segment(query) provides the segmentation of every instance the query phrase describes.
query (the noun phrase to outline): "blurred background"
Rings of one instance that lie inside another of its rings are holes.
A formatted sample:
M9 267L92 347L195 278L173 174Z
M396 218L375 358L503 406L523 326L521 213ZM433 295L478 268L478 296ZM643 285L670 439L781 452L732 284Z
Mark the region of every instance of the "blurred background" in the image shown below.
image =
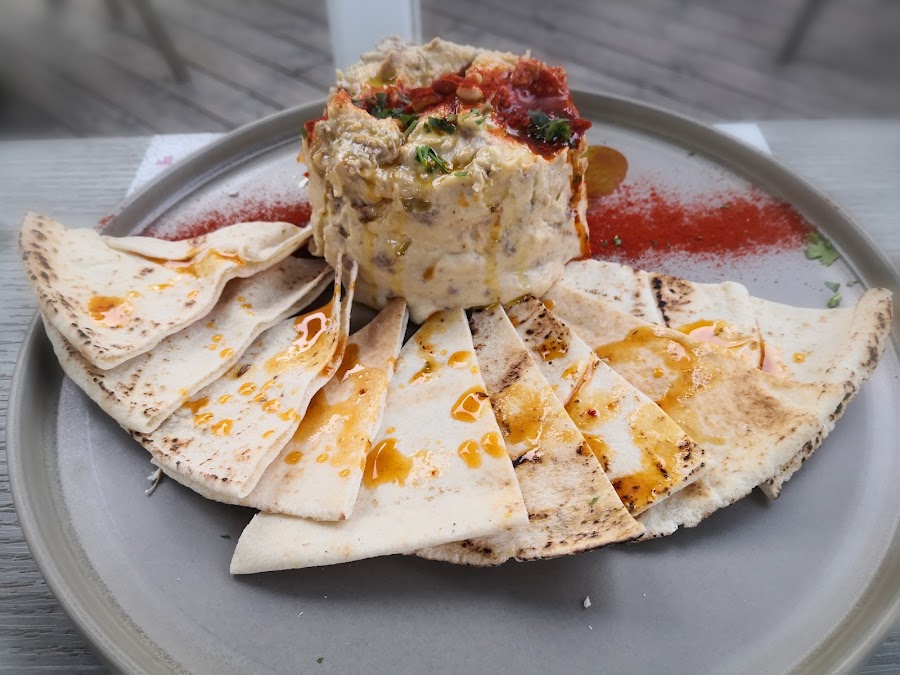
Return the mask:
M599 3L576 0L422 0L420 13L422 38L441 37L486 47L533 54L568 70L571 87L625 95L708 120L889 117L900 116L900 0L607 0ZM228 130L279 110L323 96L335 76L326 0L0 0L0 136L13 137L113 136Z

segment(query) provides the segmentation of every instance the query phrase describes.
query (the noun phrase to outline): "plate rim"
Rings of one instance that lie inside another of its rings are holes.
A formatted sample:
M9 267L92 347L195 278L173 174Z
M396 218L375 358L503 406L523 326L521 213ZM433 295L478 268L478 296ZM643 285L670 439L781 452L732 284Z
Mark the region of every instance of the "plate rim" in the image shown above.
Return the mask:
M28 373L33 370L41 348L49 349L37 311L22 341L10 385L7 421L7 459L10 487L16 514L31 554L55 598L104 663L124 672L169 672L183 669L171 660L162 646L151 641L131 620L105 586L79 543L61 527L59 496L54 497L46 446L26 454L21 410L27 401ZM823 227L846 261L868 287L876 285L900 289L900 274L867 233L830 197L775 158L709 125L679 113L627 97L573 90L576 105L613 111L612 118L603 118L686 147L696 145L700 153L733 170L736 162L743 166L739 174L755 183L770 183L773 170L781 186L774 193L800 192L807 208L799 208L813 222L842 221L839 233ZM898 517L892 540L863 594L812 652L798 657L797 669L839 673L860 664L880 642L900 617L900 571L900 521ZM153 204L155 212L171 203L176 195L192 191L204 178L194 165L222 154L236 161L230 147L295 117L315 115L324 107L324 99L292 107L243 126L198 149L127 197L114 211L109 233L127 229L127 222L115 222L125 210L140 211L142 204ZM900 358L900 316L894 311L891 345ZM180 179L182 188L173 193L166 185ZM29 471L42 471L43 479L29 478ZM769 180L754 179L755 172L769 174ZM665 133L652 123L665 120ZM102 614L117 615L114 620L103 622Z

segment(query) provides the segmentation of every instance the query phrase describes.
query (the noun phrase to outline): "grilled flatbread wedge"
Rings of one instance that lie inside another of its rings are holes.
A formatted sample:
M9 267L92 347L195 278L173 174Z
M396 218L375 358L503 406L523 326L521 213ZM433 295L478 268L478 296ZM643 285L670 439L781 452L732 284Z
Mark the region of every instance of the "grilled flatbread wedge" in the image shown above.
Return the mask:
M491 405L499 421L508 454L513 463L528 513L530 522L493 536L467 539L447 545L419 550L417 554L426 558L480 566L500 564L513 557L520 560L553 558L639 537L644 530L628 513L604 473L600 464L543 376L502 308L496 305L474 313L471 323L477 359L486 383Z
M884 350L891 323L891 292L885 289L868 289L853 308L824 310L793 307L750 296L742 285L731 282L712 284L696 283L665 275L640 272L616 263L583 260L570 274L569 268L559 286L599 294L617 308L626 311L633 309L633 302L623 302L622 298L645 297L642 287L649 282L661 317L656 323L680 330L697 339L724 347L727 352L768 373L800 382L837 385L844 390L844 406L850 401L874 369ZM777 498L783 484L813 454L816 445L802 447L779 472L759 487L770 498ZM601 293L608 280L616 292ZM647 317L650 313L644 306L640 314Z
M524 343L529 347L534 360L599 461L624 505L634 517L696 480L705 471L704 450L686 435L684 431L653 402L598 358L586 343L537 299L529 296L509 309L509 315ZM573 387L567 372L582 373L580 381Z
M681 526L695 526L706 516L748 494L754 487L770 479L802 449L818 447L842 411L843 390L831 384L806 384L775 377L749 366L717 346L694 339L678 331L648 323L617 310L595 296L560 285L548 292L556 314L565 320L613 369L653 400L696 441L702 444L713 463L703 477L639 516L649 538L669 534Z
M367 325L349 338L341 365L329 382L315 394L296 432L269 466L252 492L235 503L265 511L329 521L343 520L350 517L358 494L366 458L373 437L380 427L387 391L406 329L408 313L405 303L398 299L392 301Z
M733 282L709 284L691 282L672 276L660 274L650 274L650 283L655 295L661 318L661 324L690 335L696 339L723 347L735 356L742 359L752 367L760 367L762 360L762 346L749 293L743 285Z
M765 347L767 360L785 376L798 382L825 383L839 387L843 393L841 405L846 406L874 370L885 349L891 325L892 305L890 290L868 289L853 308L823 310L798 308L754 298L752 303ZM769 498L777 498L783 485L811 455L814 449L804 447L770 479L759 486Z
M328 523L278 514L258 513L241 535L231 563L231 573L240 574L341 563L376 556L411 552L419 548L472 537L487 536L527 523L528 518L515 475L485 393L484 383L474 364L472 339L462 309L433 314L401 351L388 392L382 426L367 457L363 480L351 519Z
M236 277L248 277L279 262L307 240L312 230L285 223L241 223L195 238L177 242L159 240L151 237L107 237L89 229L69 229L46 217L29 212L24 219L20 234L20 249L29 281L36 293L41 313L88 362L101 369L110 369L155 347L161 340L202 318L213 309L227 281Z
M617 263L590 259L569 262L565 267L564 276L557 284L599 297L610 305L626 313L654 324L663 323L652 288L650 273Z
M151 452L153 459L166 474L208 498L223 501L244 497L251 492L267 467L296 431L312 397L332 375L342 356L349 326L349 312L356 269L355 265L342 273L343 264L336 269L333 299L323 307L282 322L261 334L229 371L186 402L156 430L148 434L132 432L132 436ZM341 276L346 277L348 292L341 296Z
M150 351L108 370L95 367L77 351L45 317L44 323L47 334L65 373L106 412L125 428L144 433L153 431L186 400L229 370L260 333L295 313L315 299L328 283L331 270L323 261L288 257L272 267L246 279L236 279L229 283L213 310L203 319L164 339Z

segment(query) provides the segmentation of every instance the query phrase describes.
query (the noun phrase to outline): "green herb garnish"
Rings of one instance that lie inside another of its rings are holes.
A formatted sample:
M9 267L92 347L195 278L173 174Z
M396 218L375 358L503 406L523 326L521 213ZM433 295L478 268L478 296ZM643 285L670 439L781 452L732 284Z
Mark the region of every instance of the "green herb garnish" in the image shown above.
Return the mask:
M839 306L842 300L842 294L838 292L833 295L826 303L828 308L835 308Z
M430 146L416 146L416 159L429 174L437 168L445 173L449 173L450 167L444 159Z
M318 657L316 660L317 663L320 664L324 662L324 657Z
M817 233L811 233L806 236L805 256L811 260L818 259L824 266L829 266L835 262L841 255L834 249L833 245L828 239Z
M305 140L308 136L308 132L305 126L304 125L301 129L300 134L301 134L301 138Z
M384 119L389 117L399 120L407 135L410 133L418 121L419 116L415 114L404 113L402 107L390 108L387 104L387 94L383 92L377 92L374 97L367 102L370 113L378 119Z
M617 247L621 246L622 242L622 240L617 234L613 239L613 244Z
M834 293L837 293L841 285L840 283L836 282L827 282L827 280L824 284L826 287Z
M456 130L457 125L456 124L457 120L456 115L451 114L445 118L429 117L427 124L430 129L440 133L453 134Z
M227 539L231 539L231 536L228 534L222 534L221 533L220 538Z
M599 499L599 495L594 497L590 500L589 505L592 506L597 503L597 502Z
M468 171L459 171L454 173L454 176L459 177L464 177L468 175Z
M528 113L531 123L529 130L530 135L547 143L567 143L571 138L571 129L569 120L561 117L557 118L552 118L543 111L535 110L530 110Z

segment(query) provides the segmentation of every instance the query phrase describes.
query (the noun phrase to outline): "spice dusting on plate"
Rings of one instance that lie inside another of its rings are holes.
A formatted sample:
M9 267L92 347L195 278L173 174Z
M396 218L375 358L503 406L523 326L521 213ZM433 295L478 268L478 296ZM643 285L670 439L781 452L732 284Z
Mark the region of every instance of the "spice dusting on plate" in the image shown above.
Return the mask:
M285 196L267 198L263 197L248 198L244 201L231 200L237 202L218 209L206 210L183 220L157 222L141 234L176 241L202 235L236 223L261 221L270 222L287 222L299 227L306 225L309 221L311 213L310 205L304 198Z
M636 264L648 264L669 252L683 252L695 255L741 257L757 254L765 250L800 250L813 228L793 207L754 188L745 192L727 191L686 198L674 191L643 181L629 181L610 194L589 197L587 215L593 257Z

